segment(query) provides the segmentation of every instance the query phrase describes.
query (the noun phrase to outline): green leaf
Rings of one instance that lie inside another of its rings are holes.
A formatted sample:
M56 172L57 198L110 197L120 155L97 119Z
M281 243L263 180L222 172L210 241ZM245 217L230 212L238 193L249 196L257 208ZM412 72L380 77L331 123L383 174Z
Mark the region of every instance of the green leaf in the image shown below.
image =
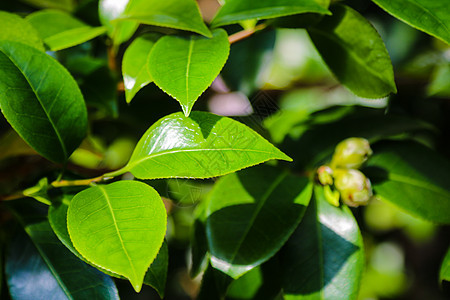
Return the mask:
M153 287L157 291L161 298L164 298L168 268L168 258L169 260L168 246L166 241L164 241L162 247L161 247L157 256L154 261L153 261L144 278L144 283Z
M445 256L441 266L440 273L440 277L439 275L440 281L450 281L450 248L449 248Z
M138 91L153 81L148 68L148 62L151 51L154 45L161 35L157 34L146 34L136 39L126 50L123 58L122 67L122 71L125 89L126 101L129 104Z
M77 194L72 200L69 207L67 218L68 230L74 246L88 261L100 267L128 278L136 291L140 291L147 270L156 257L163 242L166 229L166 211L160 197L154 189L143 183L135 181L121 181L106 185L100 185L92 187Z
M151 76L156 84L165 92L174 98L179 101L186 116L188 117L195 102L201 95L212 83L219 74L226 62L230 51L230 46L227 33L221 29L213 31L213 38L208 38L192 35L188 37L180 36L166 36L160 39L154 46L148 61L148 66Z
M289 157L276 148L251 129L244 125L229 118L219 116L205 112L193 112L189 118L184 117L182 113L177 113L164 117L150 127L138 143L128 164L121 170L108 174L104 176L117 176L126 172L130 172L138 178L143 179L169 178L173 177L184 178L209 178L223 175L273 159L277 159L290 161Z
M360 282L365 261L363 247L363 240L356 221L348 207L344 206L340 208L332 206L325 200L322 187L315 187L315 197L311 202L301 223L279 254L281 266L284 295L284 299L288 300L305 299L357 299Z
M202 280L200 288L199 293L196 299L199 300L222 300L226 294L228 288L233 279L225 274L214 268L209 264L202 277Z
M357 12L349 7L342 5L336 5L331 8L333 15L324 17L320 23L309 28L308 31L312 40L325 62L341 83L357 95L366 98L381 98L397 91L394 79L393 67L388 53L382 39L372 25L362 16Z
M450 224L450 177L449 175L450 165L449 161L442 157L437 153L419 144L411 142L391 142L373 146L374 153L373 157L367 162L367 167L364 171L371 180L377 196L389 202L414 215L433 222L440 223Z
M208 217L206 224L206 229L211 263L213 267L236 279L252 269L266 261L280 249L298 225L311 198L312 189L308 179L304 177L297 177L269 166L260 166L226 176L218 181L211 192L209 206L207 211Z
M33 203L23 202L12 207L18 219L31 241L24 235L19 234L11 247L7 266L8 282L11 291L15 299L54 299L54 294L62 294L58 299L119 299L117 290L111 278L92 267L81 261L63 246L53 232L49 222L39 214L43 206L37 206ZM50 285L52 290L46 290ZM44 282L38 285L37 282Z
M113 39L114 44L117 46L131 38L137 29L139 25L139 23L132 21L124 21L118 22L117 20L126 12L129 5L130 0L99 0L99 14L100 22L107 28L107 32L109 36Z
M65 247L69 249L75 256L105 273L111 276L118 278L125 279L125 277L111 272L105 269L95 265L85 259L74 247L68 231L67 222L67 215L68 207L74 195L68 194L64 194L61 200L63 202L54 202L50 207L48 213L48 218L52 228L56 235ZM144 284L151 286L158 292L162 298L164 294L168 265L168 248L165 240L156 258L148 269L144 279Z
M296 0L265 0L253 1L231 0L227 0L224 6L219 11L212 22L212 26L216 27L225 25L238 23L242 21L253 19L268 19L291 15L306 13L316 13L327 14L331 13L327 9L329 4L329 0L304 0L300 1Z
M73 17L69 14L58 10L41 10L43 11L38 11L27 16L26 20L32 24L50 50L56 51L75 46L90 40L106 32L106 27L92 27Z
M179 29L198 33L207 37L211 37L211 33L204 23L198 6L195 0L168 0L164 1L158 0L130 0L127 8L121 19L137 21L137 22L145 24Z
M433 73L430 84L429 85L427 91L428 96L440 97L445 98L450 98L450 61L445 63L438 65Z
M39 50L44 51L43 43L42 42L37 31L33 27L32 25L22 18L14 14L0 11L0 25L2 29L0 32L0 41L6 40L18 42L22 43L35 48Z
M79 145L86 134L87 128L87 113L82 94L73 78L58 62L46 54L31 47L20 43L7 41L0 41L0 63L2 67L0 71L0 104L3 114L11 125L28 144L43 156L52 161L62 163L66 161L70 155Z
M41 8L49 8L58 9L66 11L72 11L75 7L76 5L74 0L20 0L23 2L36 7Z
M278 299L276 296L280 294L281 288L281 279L279 275L279 263L276 255L274 258L258 267L253 269L236 280L231 283L227 291L226 299L233 300L246 300L269 299Z
M382 0L371 0L390 14L415 28L425 32L442 40L449 44L450 44L450 7L446 1L426 0L406 0L402 1Z

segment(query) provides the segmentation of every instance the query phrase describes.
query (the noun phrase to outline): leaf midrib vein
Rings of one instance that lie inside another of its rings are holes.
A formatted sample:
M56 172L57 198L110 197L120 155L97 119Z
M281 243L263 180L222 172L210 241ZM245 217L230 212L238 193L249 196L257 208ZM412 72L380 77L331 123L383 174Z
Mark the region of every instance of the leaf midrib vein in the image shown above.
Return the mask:
M221 149L180 149L161 152L155 154L151 154L144 157L133 162L128 166L127 166L123 169L131 169L143 162L159 156L186 152L192 152L213 151L233 151L254 152L264 154L273 154L275 157L275 153L267 151L258 150L250 149L228 148L225 148Z
M67 151L65 147L65 145L59 132L57 128L46 109L41 100L38 93L36 91L22 68L20 68L12 57L3 51L1 51L5 56L9 58L9 60L13 63L23 76L28 83L33 92L47 117L49 122L54 130L57 137L60 143L65 159L67 159Z
M230 262L233 262L242 246L242 245L248 234L253 226L253 224L267 200L274 191L278 186L286 177L289 173L285 172L278 177L269 187L266 192L262 197L253 215L248 224L249 224L244 233L240 239L237 244L236 250L235 251L230 259Z
M117 225L117 221L112 207L110 201L109 197L104 188L100 186L97 186L100 190L104 196L107 202L111 215L112 216L115 228L121 244L121 246L129 262L134 274L135 278L136 280L137 276L136 271L128 252L125 246L119 229Z

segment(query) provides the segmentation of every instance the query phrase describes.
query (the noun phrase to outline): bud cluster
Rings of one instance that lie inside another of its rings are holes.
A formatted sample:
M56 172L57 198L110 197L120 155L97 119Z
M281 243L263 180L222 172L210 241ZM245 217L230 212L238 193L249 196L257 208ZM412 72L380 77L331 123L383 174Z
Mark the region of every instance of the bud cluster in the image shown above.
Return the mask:
M367 205L370 200L373 196L373 193L370 180L358 169L362 166L373 153L367 140L362 138L349 138L339 143L336 148L329 166L327 165L321 166L317 171L318 181L328 190L330 190L330 186L334 184L335 191L334 195L339 194L342 201L348 206L357 207L363 205ZM332 205L339 206L339 201L334 197L327 197Z

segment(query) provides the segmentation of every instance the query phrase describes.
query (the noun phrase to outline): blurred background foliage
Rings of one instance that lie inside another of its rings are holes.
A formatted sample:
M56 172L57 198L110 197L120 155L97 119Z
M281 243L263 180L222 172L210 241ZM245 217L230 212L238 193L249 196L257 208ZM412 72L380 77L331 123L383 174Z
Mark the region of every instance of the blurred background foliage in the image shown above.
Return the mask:
M345 2L370 20L385 41L394 66L398 93L386 99L369 100L356 97L339 84L322 61L302 26L302 16L285 20L275 25L288 28L270 28L232 46L230 57L221 75L198 101L195 109L233 117L247 124L271 140L286 153L294 158L295 171L308 172L328 159L336 144L344 138L355 136L366 137L373 143L386 138L399 140L412 139L434 149L450 159L450 50L449 46L398 21L367 0L350 0ZM180 110L177 102L152 85L143 88L130 105L126 105L120 73L121 58L128 44L123 44L114 58L108 57L106 37L102 36L84 44L51 54L59 59L76 79L80 86L90 111L90 135L71 158L69 169L75 179L78 174L95 176L122 166L127 162L138 139L150 125L163 116ZM359 299L444 299L450 295L448 281L440 285L438 281L439 267L450 241L450 230L415 218L384 202L376 201L369 206L354 211L363 233L366 250L367 263ZM151 182L163 197L169 212L168 240L170 252L169 272L166 299L190 299L199 292L200 278L191 279L188 273L190 249L189 244L196 209L213 185L213 180L196 181L171 179ZM45 174L50 177L58 175L55 166L38 156L10 128L5 119L0 119L0 194L8 194L18 189L30 186ZM25 15L39 8L49 7L67 10L91 26L99 26L96 0L65 1L37 0L0 0L0 10L18 11ZM158 295L148 286L139 294L135 294L128 282L116 280L123 299L159 299ZM257 268L232 285L229 294L230 299L251 299L252 291L241 292L240 285L244 280L263 281ZM211 20L219 6L216 0L199 0L204 20ZM7 226L10 218L0 211L1 226ZM135 36L150 30L166 30L141 26ZM229 33L241 30L241 26L227 26ZM2 290L2 299L8 299L7 291Z

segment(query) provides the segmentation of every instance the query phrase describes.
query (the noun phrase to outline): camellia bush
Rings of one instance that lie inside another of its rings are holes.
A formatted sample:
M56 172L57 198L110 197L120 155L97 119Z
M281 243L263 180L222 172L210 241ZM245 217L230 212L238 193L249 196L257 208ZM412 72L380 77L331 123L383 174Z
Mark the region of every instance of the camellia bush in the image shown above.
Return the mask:
M145 297L149 299L348 299L407 297L411 299L444 299L450 279L449 225L450 221L450 4L443 0L388 0L358 1L302 0L235 0L217 1L171 0L13 0L0 3L0 132L0 215L1 299L111 299Z

